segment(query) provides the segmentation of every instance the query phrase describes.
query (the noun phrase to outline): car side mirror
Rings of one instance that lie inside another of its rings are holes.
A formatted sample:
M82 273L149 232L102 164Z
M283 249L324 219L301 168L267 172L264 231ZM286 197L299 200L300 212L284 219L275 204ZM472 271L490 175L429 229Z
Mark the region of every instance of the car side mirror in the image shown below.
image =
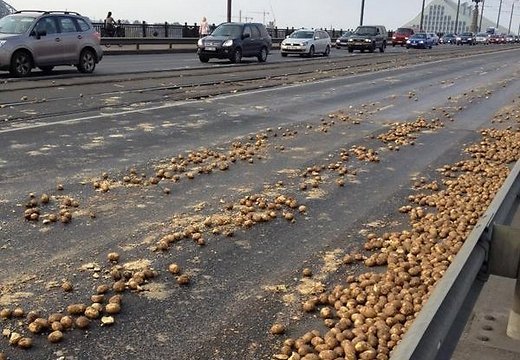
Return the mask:
M251 34L247 33L246 33L242 35L242 39L250 38L251 36Z

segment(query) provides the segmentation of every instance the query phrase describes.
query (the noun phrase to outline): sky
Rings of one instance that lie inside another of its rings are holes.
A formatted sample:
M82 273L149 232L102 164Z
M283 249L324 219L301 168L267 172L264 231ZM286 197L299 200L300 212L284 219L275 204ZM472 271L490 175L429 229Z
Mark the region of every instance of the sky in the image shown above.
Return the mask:
M45 0L45 10L66 10L76 11L90 18L94 21L105 18L108 11L112 11L114 20L137 20L152 23L176 22L189 24L200 23L202 16L206 16L209 22L217 24L226 21L227 7L227 0L154 0L150 1L136 0L88 0L84 1L56 0ZM355 27L359 24L362 0L232 0L232 11L233 21L238 21L241 13L242 21L264 22L274 21L278 27L304 27L346 29ZM389 29L395 29L414 18L421 10L423 0L365 0L364 24L383 24ZM512 29L516 32L520 19L520 0L503 0L500 25L508 26L513 1L516 1ZM18 10L25 9L42 9L42 0L7 0L5 1ZM486 0L484 16L496 22L500 0ZM431 0L426 0L427 5Z

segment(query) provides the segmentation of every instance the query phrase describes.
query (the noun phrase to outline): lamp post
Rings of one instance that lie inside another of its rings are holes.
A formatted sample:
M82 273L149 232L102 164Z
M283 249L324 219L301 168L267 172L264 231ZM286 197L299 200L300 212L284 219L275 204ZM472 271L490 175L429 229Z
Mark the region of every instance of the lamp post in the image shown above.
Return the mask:
M423 0L422 3L421 17L420 24L420 31L423 31L424 16L425 4L425 0Z
M458 0L457 7L457 9L455 23L454 33L457 34L458 32L459 12L460 14L460 0Z
M231 22L231 16L232 0L228 0L227 3L227 22Z
M508 30L508 34L511 34L511 28L513 16L514 10L514 6L516 1L513 1L512 6L510 17L509 25Z
M496 27L498 31L499 26L501 11L502 5L502 1L504 0L500 0L498 15Z
M361 5L361 9L360 22L360 26L362 26L363 25L364 15L365 0L362 0Z
M482 30L482 23L484 11L485 4L485 0L483 0L482 3L481 8L481 12L479 24L479 30L477 31L481 32Z

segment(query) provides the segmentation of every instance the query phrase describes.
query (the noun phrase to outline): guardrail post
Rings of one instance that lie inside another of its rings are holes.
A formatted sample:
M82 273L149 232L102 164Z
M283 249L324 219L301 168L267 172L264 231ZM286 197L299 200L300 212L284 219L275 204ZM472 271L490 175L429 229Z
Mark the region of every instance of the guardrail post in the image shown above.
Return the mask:
M168 36L168 24L166 21L164 24L164 35L165 33L164 37L167 38Z
M142 33L143 37L146 37L146 23L144 20L142 23Z
M513 303L512 308L510 312L508 324L507 329L507 335L511 338L516 340L520 340L520 274L516 281Z

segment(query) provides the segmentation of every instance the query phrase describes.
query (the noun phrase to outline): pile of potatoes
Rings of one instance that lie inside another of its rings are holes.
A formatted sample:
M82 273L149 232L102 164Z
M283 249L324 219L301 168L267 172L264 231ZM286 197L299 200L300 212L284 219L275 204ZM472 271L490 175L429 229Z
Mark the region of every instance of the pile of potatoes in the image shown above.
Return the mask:
M399 146L414 145L418 133L425 130L434 130L444 126L442 122L436 119L429 121L423 118L418 118L415 122L395 123L391 125L391 129L385 133L379 135L377 138L387 145L390 150L399 150Z
M205 217L193 217L187 225L183 222L171 224L176 230L162 236L156 244L155 250L165 251L169 249L172 244L184 239L190 239L199 245L205 245L205 236L210 235L219 235L232 236L236 230L241 228L245 229L250 228L258 224L271 221L279 217L281 217L288 221L295 221L295 213L305 213L308 209L299 203L294 197L286 195L280 194L274 196L261 194L243 196L235 203L231 203L223 204L224 208L221 212L209 215Z
M367 272L357 276L348 276L345 283L336 286L331 290L309 298L301 305L304 312L317 312L329 330L323 333L314 329L298 337L286 339L277 354L272 358L281 360L388 359L424 305L436 285L454 259L469 233L487 208L509 173L508 164L520 159L520 131L489 129L481 131L482 137L480 143L469 146L465 151L472 157L440 169L443 185L425 186L417 193L408 197L411 204L400 211L408 215L411 228L398 232L385 233L380 236L368 234L364 249L372 253L363 261L367 267L387 265L385 271ZM344 262L350 264L354 257L347 255Z
M50 196L44 193L38 197L35 193L29 193L29 199L25 205L24 218L27 220L37 222L41 220L44 225L55 223L59 221L65 224L70 222L72 219L74 210L80 206L79 201L69 196ZM44 212L44 209L51 206L58 209L54 212Z

